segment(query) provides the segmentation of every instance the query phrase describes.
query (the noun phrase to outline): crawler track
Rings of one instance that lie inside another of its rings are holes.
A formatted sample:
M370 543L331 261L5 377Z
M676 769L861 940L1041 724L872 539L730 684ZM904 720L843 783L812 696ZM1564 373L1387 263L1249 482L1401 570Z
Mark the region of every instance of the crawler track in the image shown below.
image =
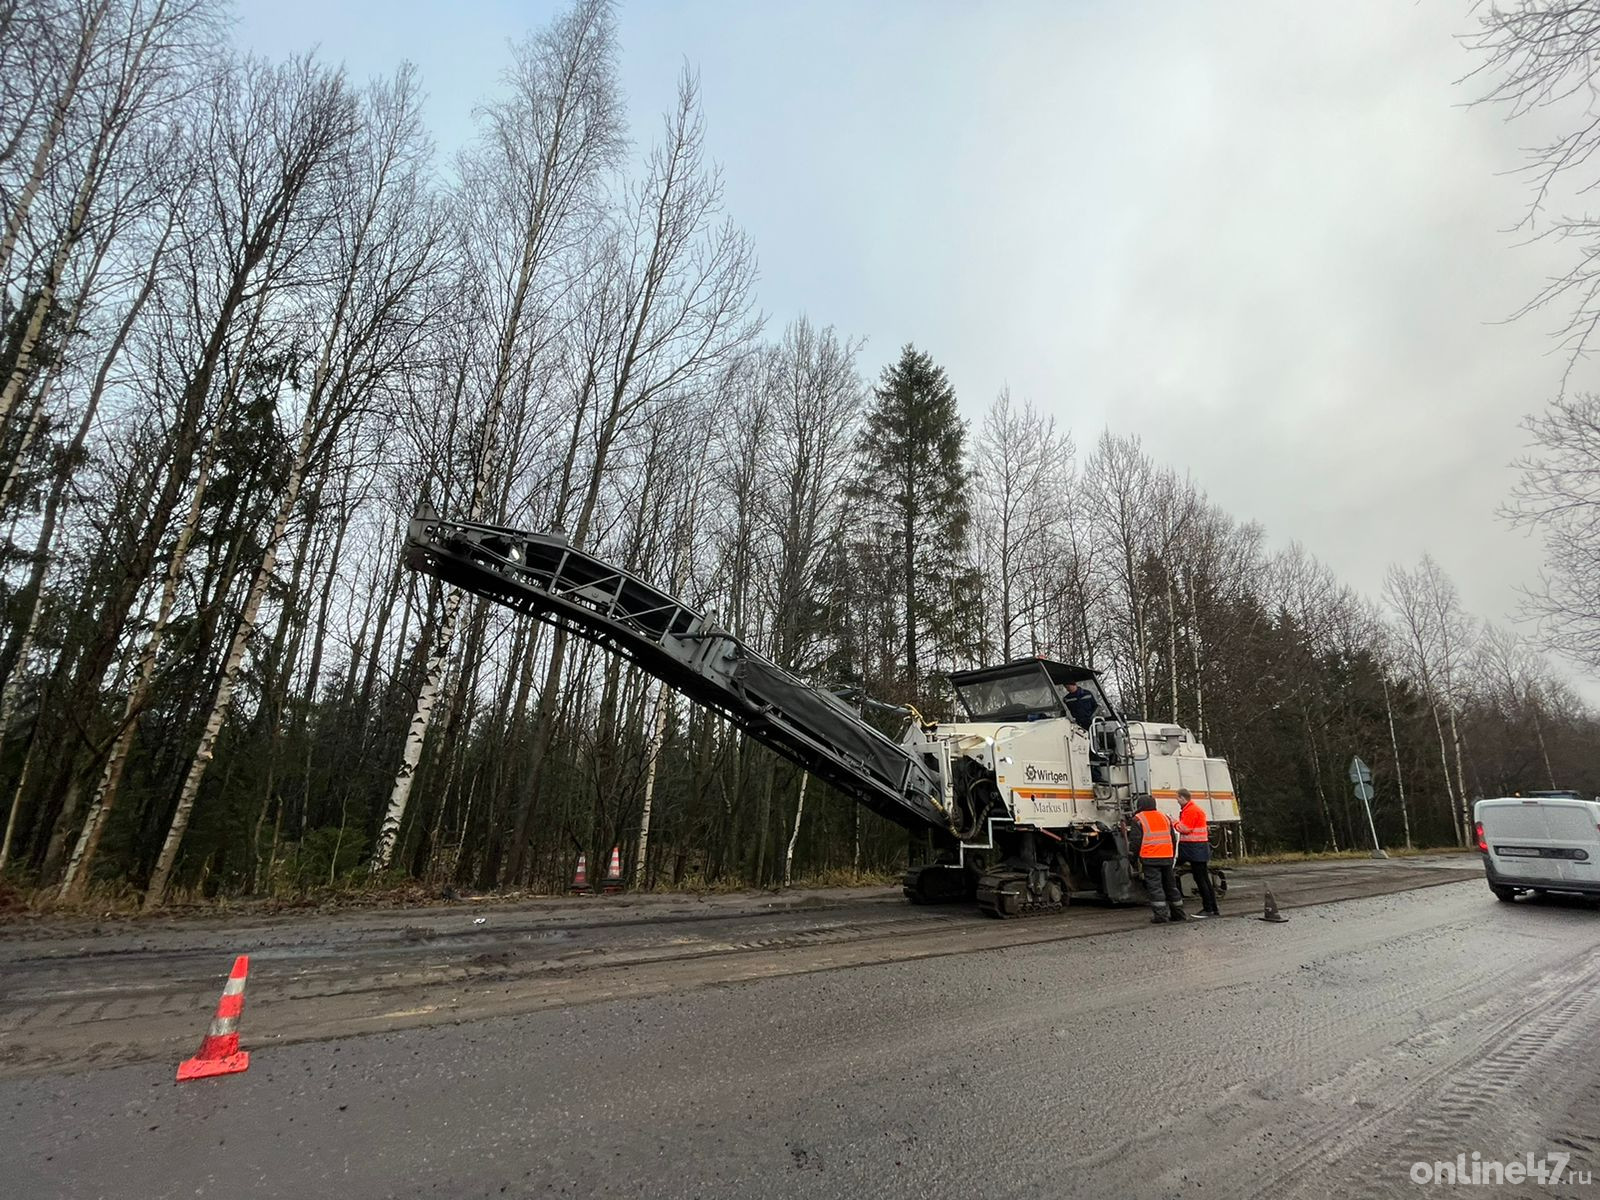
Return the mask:
M1026 873L1019 871L993 871L980 876L976 898L979 911L989 917L1005 919L1048 915L1064 911L1068 903L1066 897L1055 903L1029 898Z

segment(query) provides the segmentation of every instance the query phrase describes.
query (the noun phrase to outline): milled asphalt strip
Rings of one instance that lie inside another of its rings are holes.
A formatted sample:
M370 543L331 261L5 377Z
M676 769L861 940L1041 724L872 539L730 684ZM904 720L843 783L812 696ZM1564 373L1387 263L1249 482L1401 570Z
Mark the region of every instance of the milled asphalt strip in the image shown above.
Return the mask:
M317 989L289 999L262 995L259 974L252 994L249 1038L257 1043L298 1044L372 1032L482 1019L789 976L1059 942L1123 932L1143 925L1142 910L1100 910L1103 920L1027 918L1012 922L941 923L922 932L907 933L897 920L892 930L869 929L853 940L775 939L775 944L654 953L650 947L630 956L611 954L516 971L438 963L435 978L423 979L397 971L362 971L343 988L330 976L331 990ZM195 1019L184 1004L168 1012L12 1030L10 1053L0 1064L0 1077L92 1068L111 1062L129 1063L169 1054L192 1038ZM1281 907L1292 908L1435 887L1473 877L1474 872L1441 870L1397 879L1372 878L1395 886L1334 897L1304 896L1280 901ZM21 1020L30 1022L61 1003L58 995L40 1002ZM1186 936L1165 929L1155 936Z

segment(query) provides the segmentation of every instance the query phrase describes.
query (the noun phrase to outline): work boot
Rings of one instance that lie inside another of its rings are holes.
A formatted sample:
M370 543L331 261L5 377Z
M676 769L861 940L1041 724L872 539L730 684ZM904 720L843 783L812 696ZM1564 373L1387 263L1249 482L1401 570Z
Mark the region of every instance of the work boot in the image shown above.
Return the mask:
M1180 905L1172 907L1170 920L1175 923L1192 921L1194 918Z
M1167 912L1161 909L1155 909L1151 918L1151 924L1159 924L1168 923L1169 919Z

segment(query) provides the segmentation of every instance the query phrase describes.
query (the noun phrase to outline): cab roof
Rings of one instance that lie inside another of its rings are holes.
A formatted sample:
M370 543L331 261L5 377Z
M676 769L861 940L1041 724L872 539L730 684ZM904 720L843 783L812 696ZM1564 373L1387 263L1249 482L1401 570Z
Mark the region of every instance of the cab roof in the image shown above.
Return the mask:
M1099 673L1095 670L1063 663L1040 656L1016 659L1004 664L951 673L947 676L955 687L1016 677L1023 672L1043 668L1053 682L1061 685L1091 681L1099 684Z

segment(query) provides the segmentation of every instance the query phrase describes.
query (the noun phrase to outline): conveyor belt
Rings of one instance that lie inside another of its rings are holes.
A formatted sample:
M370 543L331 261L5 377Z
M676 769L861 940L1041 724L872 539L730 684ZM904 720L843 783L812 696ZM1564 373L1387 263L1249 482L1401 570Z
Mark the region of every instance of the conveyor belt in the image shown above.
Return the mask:
M720 713L751 736L874 811L911 830L948 829L937 765L927 764L878 731L832 694L809 686L688 606L618 567L571 547L563 536L443 519L425 509L409 523L405 555L408 566L567 631L623 656L686 697Z

